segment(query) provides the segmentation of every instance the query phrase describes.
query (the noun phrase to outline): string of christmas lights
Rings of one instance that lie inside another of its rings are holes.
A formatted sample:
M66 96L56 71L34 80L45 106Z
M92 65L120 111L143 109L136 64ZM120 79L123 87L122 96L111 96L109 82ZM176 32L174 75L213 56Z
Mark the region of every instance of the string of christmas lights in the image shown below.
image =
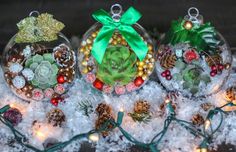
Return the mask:
M0 109L0 121L10 129L14 136L16 141L20 144L36 152L53 152L57 150L62 149L74 141L79 139L86 138L95 142L99 140L99 133L106 131L110 131L116 128L120 129L119 130L127 140L136 145L144 148L149 149L153 152L160 152L158 146L161 142L167 131L172 122L176 122L184 128L190 131L194 136L202 137L202 141L199 146L196 150L196 152L207 152L210 142L211 144L215 133L219 130L222 124L224 119L223 114L227 114L227 112L223 110L223 108L229 106L231 107L236 106L233 102L229 102L220 107L217 107L209 111L209 112L205 120L205 123L203 127L203 131L200 131L190 122L183 120L177 118L174 109L172 105L172 101L166 98L165 103L167 105L168 115L165 120L163 128L160 132L155 135L149 143L140 142L124 129L122 127L122 121L125 114L123 108L118 112L116 121L112 119L108 119L100 129L95 129L90 131L86 133L79 134L74 136L69 140L64 142L59 142L43 150L41 150L29 144L28 140L25 135L16 129L12 123L2 115L7 112L11 107L8 104ZM217 124L215 128L213 128L212 121L218 113L220 115L219 124ZM109 125L112 125L113 127L109 129Z

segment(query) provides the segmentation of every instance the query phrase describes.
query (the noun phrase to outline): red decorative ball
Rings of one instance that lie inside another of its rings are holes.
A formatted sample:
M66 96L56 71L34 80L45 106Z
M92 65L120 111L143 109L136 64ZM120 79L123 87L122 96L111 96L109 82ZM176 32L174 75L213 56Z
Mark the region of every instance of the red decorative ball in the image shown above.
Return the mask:
M162 72L161 75L162 77L166 77L167 75L166 76L166 71Z
M216 65L212 65L211 68L212 71L216 71L217 70L217 66Z
M61 84L65 83L65 77L62 75L58 75L57 80L57 82Z
M145 81L141 78L143 77L137 77L134 81L135 86L140 87L144 82Z
M93 86L97 89L100 90L104 89L103 88L104 83L98 79L97 79L93 82Z
M166 72L165 70L166 76L172 75L171 74L170 70L166 70Z
M219 70L223 70L224 69L224 65L220 64L218 64L218 68Z
M167 80L171 80L172 78L171 74L170 76L169 74L166 78Z
M55 105L53 106L58 106L59 100L56 98L52 98L51 100L51 104Z
M210 72L210 76L214 77L217 73L217 72L218 71L214 70Z

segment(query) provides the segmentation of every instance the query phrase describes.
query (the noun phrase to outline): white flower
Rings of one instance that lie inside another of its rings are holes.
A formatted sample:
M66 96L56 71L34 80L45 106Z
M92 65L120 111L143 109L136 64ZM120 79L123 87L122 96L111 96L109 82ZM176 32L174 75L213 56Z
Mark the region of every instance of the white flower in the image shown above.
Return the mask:
M12 82L14 87L17 87L15 88L20 89L24 87L26 82L25 81L24 77L22 76L17 76L13 78Z
M29 81L33 80L34 76L34 73L31 69L27 68L23 70L22 73L25 78Z
M23 66L21 64L17 63L12 63L9 68L9 71L13 73L19 73L23 68Z
M27 58L31 56L31 49L29 45L27 45L23 51L23 55Z

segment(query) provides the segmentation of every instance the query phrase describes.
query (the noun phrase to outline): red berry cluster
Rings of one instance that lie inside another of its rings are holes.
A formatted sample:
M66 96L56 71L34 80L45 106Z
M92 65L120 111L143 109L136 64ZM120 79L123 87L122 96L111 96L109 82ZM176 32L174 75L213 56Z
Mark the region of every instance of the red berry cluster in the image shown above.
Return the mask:
M171 80L172 78L172 76L170 70L166 69L168 70L163 71L161 74L161 76L166 78L166 80Z
M55 105L53 106L58 106L59 101L60 102L63 102L63 98L61 97L54 97L56 98L51 98L51 104Z
M213 77L217 74L221 74L222 70L224 69L224 65L222 64L218 64L216 65L212 65L211 68L210 76Z

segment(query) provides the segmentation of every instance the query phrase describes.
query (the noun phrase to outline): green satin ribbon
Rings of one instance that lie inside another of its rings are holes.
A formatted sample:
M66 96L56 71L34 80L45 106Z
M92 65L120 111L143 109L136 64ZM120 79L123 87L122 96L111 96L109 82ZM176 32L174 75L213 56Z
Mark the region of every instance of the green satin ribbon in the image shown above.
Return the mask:
M129 45L135 53L141 62L144 59L147 53L148 49L147 44L146 45L140 36L135 30L132 26L134 24L141 18L141 14L135 9L131 6L121 17L119 21L114 21L110 15L106 11L102 10L103 9L97 11L92 15L94 19L103 24L103 26L97 36L93 44L92 50L92 54L97 61L97 62L101 64L104 55L107 47L112 36L114 31L117 30L122 34Z

